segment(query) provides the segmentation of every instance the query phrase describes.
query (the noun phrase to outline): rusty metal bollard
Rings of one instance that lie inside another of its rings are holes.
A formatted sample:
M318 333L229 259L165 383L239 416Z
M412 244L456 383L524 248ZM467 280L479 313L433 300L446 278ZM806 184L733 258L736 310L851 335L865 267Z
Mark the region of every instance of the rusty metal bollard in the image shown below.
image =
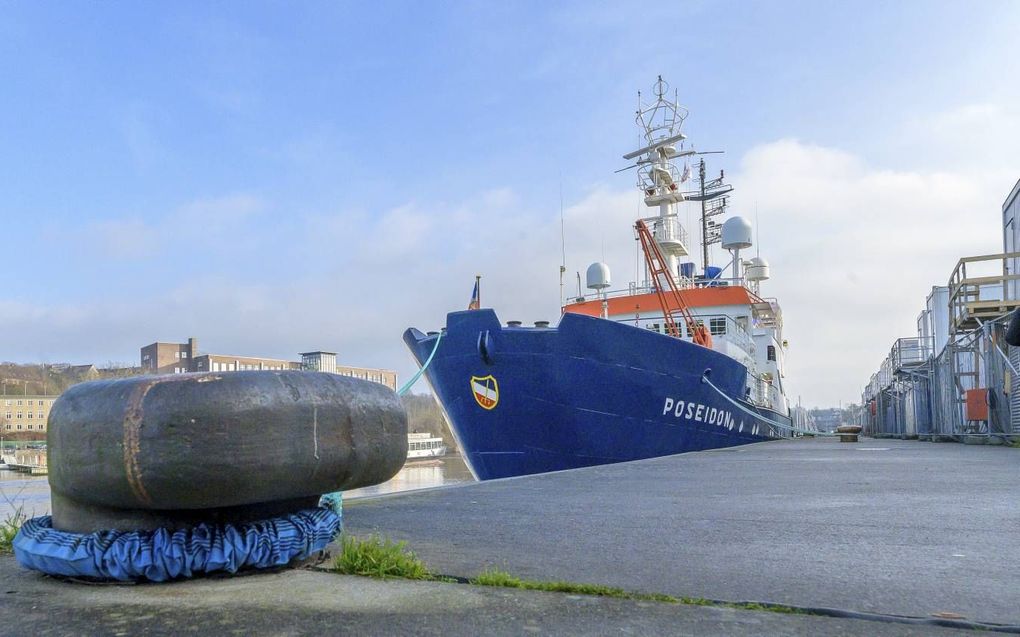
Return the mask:
M859 442L859 435L862 430L862 426L852 425L842 425L837 428L836 431L840 436L840 442Z
M187 528L200 522L233 522L262 519L316 505L320 494L378 484L392 478L404 464L407 452L407 420L400 398L392 390L379 384L328 373L297 371L247 371L156 376L84 383L70 388L55 402L49 418L48 443L54 529L83 533L107 529Z

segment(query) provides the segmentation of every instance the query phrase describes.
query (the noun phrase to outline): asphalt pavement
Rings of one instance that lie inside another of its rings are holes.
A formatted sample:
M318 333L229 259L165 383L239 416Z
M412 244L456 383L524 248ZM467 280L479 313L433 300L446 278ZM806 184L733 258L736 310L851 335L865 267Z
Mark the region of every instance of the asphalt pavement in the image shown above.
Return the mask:
M862 439L860 443L841 443L833 439L805 439L768 443L399 495L355 503L345 511L345 527L356 536L374 532L408 543L434 571L467 578L491 566L528 579L599 583L635 591L734 601L761 601L799 606L917 617L947 614L990 623L1020 625L1020 502L1020 449L911 441Z

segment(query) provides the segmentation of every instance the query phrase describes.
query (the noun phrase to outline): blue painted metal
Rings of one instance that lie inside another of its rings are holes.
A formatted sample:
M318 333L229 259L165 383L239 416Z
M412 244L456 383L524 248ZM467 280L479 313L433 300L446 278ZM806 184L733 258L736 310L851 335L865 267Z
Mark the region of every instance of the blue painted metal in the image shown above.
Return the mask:
M556 328L502 327L493 309L448 313L446 331L425 376L444 408L458 443L475 476L482 480L590 466L758 442L783 435L778 429L741 413L701 380L706 370L716 387L768 420L791 424L789 417L746 403L747 368L729 357L691 343L634 326L577 314L565 314ZM471 380L492 375L498 388L498 403L486 409L475 399ZM435 339L411 327L403 338L420 364L432 353Z

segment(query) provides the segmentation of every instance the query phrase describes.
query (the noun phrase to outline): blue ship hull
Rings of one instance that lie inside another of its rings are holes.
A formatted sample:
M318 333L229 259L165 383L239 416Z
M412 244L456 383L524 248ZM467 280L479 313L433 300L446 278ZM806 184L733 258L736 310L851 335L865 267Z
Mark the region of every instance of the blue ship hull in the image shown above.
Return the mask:
M483 480L577 468L759 442L782 436L791 419L744 401L748 372L741 363L704 347L633 326L577 314L565 314L556 328L503 327L491 309L449 313L446 330L424 374L444 409L461 450L476 478ZM426 335L411 327L403 338L420 365L432 354L438 334ZM706 373L717 390L701 380ZM719 395L723 393L743 408Z

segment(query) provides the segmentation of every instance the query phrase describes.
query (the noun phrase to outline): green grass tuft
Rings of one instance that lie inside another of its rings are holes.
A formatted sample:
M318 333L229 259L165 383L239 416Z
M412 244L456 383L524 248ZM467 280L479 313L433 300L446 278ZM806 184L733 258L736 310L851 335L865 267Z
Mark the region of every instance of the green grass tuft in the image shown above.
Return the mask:
M486 586L514 588L524 588L524 582L520 579L511 575L504 571L490 568L485 570L476 577L470 580L471 584Z
M785 614L812 614L809 611L779 604L773 604L753 602L728 602L718 601L702 598L681 597L678 602L688 605L709 606L742 610L780 613Z
M680 597L679 602L686 605L707 606L716 606L720 604L712 600L707 599L703 598L687 597Z
M728 606L745 610L761 611L785 614L810 614L808 611L780 604L766 604L750 602L748 603L739 603L727 604Z
M641 601L645 601L792 614L812 614L808 611L784 605L749 602L726 602L694 597L676 597L664 594L632 592L619 588L602 585L559 581L537 581L525 580L498 569L488 568L468 582L473 585L596 596ZM340 573L385 578L399 578L445 582L457 582L454 578L439 576L430 573L422 561L406 548L405 542L395 542L375 536L362 539L344 535L342 539L342 554L334 561L334 570Z
M375 536L362 539L345 535L341 539L342 552L334 561L334 570L340 573L381 578L402 578L416 580L427 580L434 579L424 564L414 553L407 549L405 542L395 542Z
M7 554L12 553L12 546L13 540L27 517L24 513L23 508L19 507L5 519L0 522L0 554Z
M535 581L523 580L503 571L491 568L484 571L476 577L470 580L472 584L484 586L492 586L541 591L566 593L647 601L656 601L670 603L678 603L677 599L668 595L635 593L618 588L595 584L578 583L559 581Z

